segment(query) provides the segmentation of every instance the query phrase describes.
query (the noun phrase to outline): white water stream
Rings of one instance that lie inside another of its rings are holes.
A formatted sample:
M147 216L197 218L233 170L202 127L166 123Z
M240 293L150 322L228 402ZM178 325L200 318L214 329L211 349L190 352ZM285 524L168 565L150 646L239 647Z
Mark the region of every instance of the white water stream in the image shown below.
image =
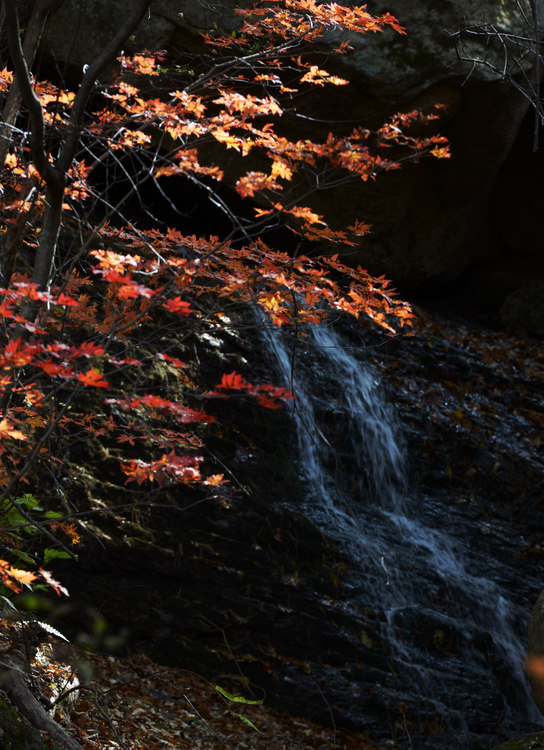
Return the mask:
M405 458L399 445L393 408L384 401L374 371L362 361L360 352L347 348L333 328L324 325L309 332L307 342L297 344L294 357L280 332L268 331L268 343L284 379L295 395L293 418L296 425L300 467L307 490L304 512L349 555L353 569L350 602L355 609L371 606L379 615L382 636L390 650L392 670L391 691L435 707L449 737L456 736L460 742L443 747L469 747L480 731L471 726L470 712L484 696L492 696L489 714L512 725L541 721L530 696L523 669L524 647L519 629L525 615L519 612L503 586L501 564L476 547L470 534L470 519L448 518L450 507L439 500L417 496L406 484Z

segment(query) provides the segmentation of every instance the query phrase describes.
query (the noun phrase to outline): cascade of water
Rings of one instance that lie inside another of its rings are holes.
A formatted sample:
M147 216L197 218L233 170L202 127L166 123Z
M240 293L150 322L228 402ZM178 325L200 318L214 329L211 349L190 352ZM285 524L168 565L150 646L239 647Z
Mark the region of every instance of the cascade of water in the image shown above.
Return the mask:
M523 671L524 652L518 628L522 617L498 582L501 578L500 564L494 561L492 572L485 555L472 546L462 521L453 533L440 527L448 508L439 508L434 498L414 497L406 486L404 459L397 440L391 408L383 402L374 373L355 352L346 347L332 327L320 326L308 334L308 341L294 358L281 335L269 331L268 340L279 369L296 396L293 412L298 438L300 466L308 489L304 511L350 554L354 571L353 607L371 605L380 612L382 633L390 648L394 689L435 705L447 728L459 738L471 736L466 717L478 690L496 691L503 715L538 721ZM425 645L422 632L430 633L437 647L434 651ZM439 654L442 640L451 641L447 655ZM509 683L509 697L501 693L503 683Z

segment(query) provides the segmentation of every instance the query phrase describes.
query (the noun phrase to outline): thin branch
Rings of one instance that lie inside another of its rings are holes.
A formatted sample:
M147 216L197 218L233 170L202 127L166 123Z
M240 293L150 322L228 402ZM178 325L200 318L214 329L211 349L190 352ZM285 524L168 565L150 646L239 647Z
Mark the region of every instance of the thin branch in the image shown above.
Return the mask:
M86 108L97 78L106 66L113 60L125 41L129 38L139 25L152 0L139 0L135 5L135 9L132 15L91 65L87 68L71 109L70 121L71 131L62 148L58 161L58 167L66 172L70 167L80 141L81 130Z

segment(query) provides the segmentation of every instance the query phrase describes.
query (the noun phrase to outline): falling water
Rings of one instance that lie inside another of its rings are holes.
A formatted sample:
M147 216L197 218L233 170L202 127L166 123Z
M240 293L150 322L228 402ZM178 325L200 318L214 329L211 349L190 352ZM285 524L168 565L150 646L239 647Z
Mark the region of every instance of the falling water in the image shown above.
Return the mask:
M399 444L393 410L383 399L375 373L361 358L361 353L346 346L332 328L324 325L309 332L307 342L290 351L284 337L269 331L268 340L279 369L295 394L293 413L297 431L300 468L307 490L304 510L349 556L353 570L351 606L355 609L371 605L378 614L382 636L390 651L391 676L386 689L414 705L431 706L445 730L443 745L437 740L433 747L482 747L482 735L493 736L493 727L476 727L470 717L483 695L494 697L483 713L510 727L538 720L523 671L524 650L520 634L524 617L500 582L509 578L497 560L491 561L470 542L470 521L459 515L446 531L443 521L452 510L435 499L414 494L406 484L405 458ZM406 734L409 747L431 747L427 741L420 745Z

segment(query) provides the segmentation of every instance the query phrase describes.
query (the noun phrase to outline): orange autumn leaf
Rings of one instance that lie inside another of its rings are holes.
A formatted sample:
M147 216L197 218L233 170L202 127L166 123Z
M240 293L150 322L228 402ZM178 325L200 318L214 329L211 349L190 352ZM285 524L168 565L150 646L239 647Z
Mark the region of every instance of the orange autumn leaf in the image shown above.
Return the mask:
M216 475L211 475L206 478L203 484L210 486L218 486L224 483L224 474L214 474Z
M24 433L19 430L14 428L7 418L3 418L0 422L0 436L10 437L17 440L28 440L28 437Z

